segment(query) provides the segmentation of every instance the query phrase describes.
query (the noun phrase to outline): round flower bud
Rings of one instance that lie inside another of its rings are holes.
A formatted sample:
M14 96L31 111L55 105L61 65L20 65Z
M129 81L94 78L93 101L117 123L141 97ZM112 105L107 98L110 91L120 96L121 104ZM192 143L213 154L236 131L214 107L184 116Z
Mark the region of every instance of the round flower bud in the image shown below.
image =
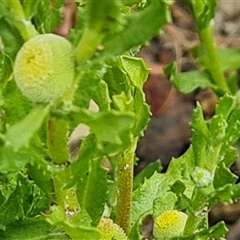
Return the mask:
M118 240L127 240L127 237L122 228L116 224L110 219L106 218L101 218L101 219L97 227L100 231L101 235L99 239L100 240L113 240L111 239Z
M69 41L60 36L52 34L43 34L32 38L23 45L16 57L13 71L15 80L22 93L32 101L35 102L49 102L61 96L72 85L74 78L74 60L72 52L72 47Z
M202 188L200 187L205 187L209 186L212 182L214 177L213 173L209 172L208 170L197 166L194 170L192 174L192 178L197 187Z
M155 219L154 224L153 233L154 237L158 240L163 240L170 239L176 237L180 237L182 234L184 230L187 219L188 216L184 213L176 210L169 210L164 212L159 216Z

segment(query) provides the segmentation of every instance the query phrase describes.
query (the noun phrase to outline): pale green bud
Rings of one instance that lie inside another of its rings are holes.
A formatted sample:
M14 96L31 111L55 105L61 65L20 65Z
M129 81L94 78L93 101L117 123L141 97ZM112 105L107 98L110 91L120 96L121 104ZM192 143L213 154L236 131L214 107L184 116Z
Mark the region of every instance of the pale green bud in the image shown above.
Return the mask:
M62 37L52 34L42 34L30 39L30 40L25 43L17 54L14 66L14 77L17 85L23 94L24 95L34 102L49 102L59 97L68 89L72 86L74 78L74 60L72 52L72 47L69 41Z
M180 237L182 234L184 230L187 219L188 216L184 213L176 210L169 210L164 212L155 219L154 222L153 234L156 240L165 240L170 239L176 237Z
M97 227L100 231L101 232L101 236L99 240L113 240L111 239L118 240L127 240L127 237L122 228L116 224L110 219L106 218L101 218L101 219Z
M205 187L209 186L212 182L214 177L213 173L209 172L208 170L197 166L193 171L192 176L192 178L197 187Z

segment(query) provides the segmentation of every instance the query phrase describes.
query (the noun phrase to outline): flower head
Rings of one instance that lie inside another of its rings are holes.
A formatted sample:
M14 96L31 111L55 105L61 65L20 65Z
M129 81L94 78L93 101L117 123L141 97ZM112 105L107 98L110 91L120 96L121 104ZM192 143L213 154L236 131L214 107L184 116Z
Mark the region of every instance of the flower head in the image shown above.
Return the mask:
M184 213L176 210L169 210L164 212L159 216L155 219L154 224L153 234L155 238L159 240L168 239L175 237L180 237L183 232L187 219L188 216Z
M22 93L31 100L35 102L49 102L62 95L72 85L74 77L74 62L71 44L65 38L52 34L43 34L32 38L23 45L16 57L13 71L15 80Z
M113 240L111 239L118 240L127 240L127 236L126 235L122 229L121 227L114 223L113 222L111 219L105 218L101 218L101 219L97 227L100 231L101 232L101 236L99 240Z

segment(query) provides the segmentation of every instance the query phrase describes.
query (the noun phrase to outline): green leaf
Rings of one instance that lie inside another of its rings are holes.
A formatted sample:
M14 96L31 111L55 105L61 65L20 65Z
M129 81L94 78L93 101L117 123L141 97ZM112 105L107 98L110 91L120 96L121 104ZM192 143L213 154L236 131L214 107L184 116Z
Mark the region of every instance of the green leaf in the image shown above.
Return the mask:
M30 19L37 14L37 12L38 6L40 1L38 0L33 1L31 0L24 0L23 3L23 8L25 15L26 19Z
M168 192L163 195L165 196L161 196L160 198L155 199L154 204L153 214L154 218L158 217L160 215L164 212L168 210L170 210L174 209L175 204L177 201L177 196L172 192Z
M5 138L6 144L8 146L14 147L12 148L16 151L17 151L23 147L27 147L28 146L30 141L34 134L41 126L44 120L48 114L49 112L50 106L48 105L38 105L21 121L18 123L8 128Z
M238 69L240 66L239 57L240 59L240 51L236 49L230 48L225 48L223 49L218 49L218 53L220 64L221 69L222 71Z
M133 187L133 191L134 190L142 184L144 183L145 178L148 179L153 175L155 171L160 173L162 169L161 162L160 160L157 160L149 164L139 173L134 177Z
M226 234L228 230L226 227L225 223L221 221L222 222L219 222L215 225L211 227L208 229L206 229L195 235L195 239L208 239L210 237L212 239L220 239L221 237L225 237Z
M195 158L196 165L201 166L203 162L203 164L204 164L206 155L206 151L208 140L209 142L210 134L209 129L208 129L204 119L200 104L198 103L197 102L197 107L198 108L194 109L191 123L192 129L192 135L193 133L192 139L192 143L194 155L194 160ZM204 165L203 166L201 167L204 167Z
M229 183L234 184L235 184L238 178L238 177L231 172L229 168L227 168L223 162L219 164L218 164L215 175L213 183L215 188L220 188Z
M4 19L2 18L0 18L0 34L1 38L0 38L3 43L3 50L7 55L11 57L11 58L13 61L18 51L22 45L23 44L23 40L15 27Z
M126 132L129 134L129 132L134 123L134 118L133 113L129 112L122 113L115 111L108 111L96 113L92 113L88 111L84 110L80 110L75 112L71 112L71 116L75 122L80 123L84 123L90 127L92 133L94 133L96 137L98 142L105 142L114 143L121 146L125 141L123 133Z
M52 179L53 177L53 170L51 166L49 165L47 161L40 159L36 159L36 161L32 161L26 166L29 176L33 179L35 184L48 196L50 196L52 197L54 191Z
M227 94L220 98L220 99L217 105L215 115L219 115L221 114L225 120L227 120L230 114L235 106L235 99L234 97L229 95L230 94Z
M96 64L91 64L88 68L79 70L79 75L76 79L78 86L76 90L75 89L73 104L80 107L87 108L91 99L92 99L96 100L97 105L99 101L101 106L103 105L100 103L107 99L105 99L103 93L99 91L102 90L103 86L102 85L101 80L106 72L107 68L108 67L104 64L94 63Z
M7 81L12 73L12 62L9 56L1 50L0 51L0 60L1 64L0 73L0 79L1 89L3 89Z
M42 216L37 218L29 218L19 221L18 221L13 224L12 224L7 227L6 231L1 231L0 234L0 239L9 240L17 240L15 239L24 240L33 240L31 239L38 240L62 240L71 239L70 237L66 235L61 228L54 226L51 225L44 220Z
M12 172L16 172L22 169L27 163L31 163L39 161L42 161L41 157L34 151L29 149L28 150L24 149L20 149L20 150L16 152L12 147L7 147L5 146L0 148L0 162L1 172L5 173Z
M169 17L167 9L167 4L162 1L151 1L151 4L139 12L134 12L129 15L125 17L126 22L123 26L123 29L117 34L105 39L103 43L104 47L104 51L102 55L103 57L119 55L135 46L138 46L143 44L153 36L157 34L160 28L165 24L169 22ZM141 28L137 27L141 22Z
M208 1L201 1L200 3L197 1L193 0L189 0L187 1L193 9L194 10L195 20L198 28L200 29L204 29L214 17L215 15L215 10L217 5L217 1L216 0Z
M63 183L68 188L76 185L76 193L79 205L81 209L85 209L91 218L93 225L97 225L98 221L102 215L107 198L107 193L109 184L107 180L107 171L102 166L103 156L96 147L96 138L92 135L90 135L82 142L79 154L78 160L74 162L69 166L68 173L68 179L62 179ZM91 200L94 199L94 201Z
M23 174L19 174L17 178L17 183L16 187L12 193L4 203L0 207L0 229L4 230L8 225L13 223L20 219L22 219L26 216L31 216L35 214L38 215L42 211L48 209L50 203L41 191L34 187L33 182L29 181ZM20 204L16 204L16 198Z
M92 30L94 30L100 33L103 33L109 30L109 29L114 30L114 28L118 27L120 21L121 23L121 10L122 4L121 6L121 1L117 0L107 1L103 2L95 0L89 0L86 2L87 12L87 27Z
M146 81L149 74L149 70L146 65L143 59L134 57L124 56L120 56L120 62L122 66L122 70L127 76L131 82L133 86L134 86L139 89L142 89L143 87L144 82Z
M134 91L133 96L135 116L135 124L133 128L133 132L135 136L137 136L141 135L146 126L150 116L149 106L145 103L145 96L142 90L144 82L146 81L149 73L149 68L148 70L146 66L142 59L125 56L121 56L120 59L122 71L129 78L130 86L134 86L135 87L133 91Z
M151 178L144 180L146 181L133 192L133 197L131 211L130 226L130 235L135 233L131 231L137 231L135 230L140 228L138 228L140 224L142 219L148 215L153 213L154 200L159 197L164 195L166 192L168 187L167 186L165 182L164 184L164 176L158 173L154 173L151 177ZM137 225L138 227L135 226Z
M177 73L171 76L170 80L177 89L180 92L185 94L190 93L199 88L203 89L207 88L216 89L216 87L211 81L210 77L206 73L197 71L190 71L182 73Z
M47 216L47 221L53 225L56 226L60 227L65 230L67 234L71 237L72 240L79 240L79 238L87 240L95 240L99 239L100 235L99 231L95 228L94 227L90 227L82 226L78 224L75 224L65 217L65 209L61 206L54 206L51 208L52 212L51 214Z
M7 84L2 94L4 99L4 108L5 114L4 121L11 125L15 124L24 119L29 112L32 107L32 102L22 95L22 94L19 89L16 85L15 81L11 80ZM17 106L16 108L16 104L17 102Z
M82 165L82 169L78 173L79 180L77 184L77 196L80 206L86 210L90 216L92 220L93 225L96 226L100 219L102 215L107 198L108 182L106 177L107 171L101 166L102 160L100 159L91 160L86 163L87 159L84 161L84 159L79 159L83 161ZM90 200L95 199L94 202Z
M63 7L64 0L58 0L53 2L49 1L48 2L44 1L37 1L36 3L36 7L37 9L35 10L36 14L33 18L35 24L38 31L42 33L49 33L53 32L60 24L62 19L60 8Z

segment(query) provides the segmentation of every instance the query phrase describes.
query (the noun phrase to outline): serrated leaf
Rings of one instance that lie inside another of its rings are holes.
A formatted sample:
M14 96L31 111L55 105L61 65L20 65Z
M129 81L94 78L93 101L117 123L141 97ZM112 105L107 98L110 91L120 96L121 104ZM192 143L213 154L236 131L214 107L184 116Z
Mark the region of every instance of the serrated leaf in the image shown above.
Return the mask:
M144 183L145 178L148 179L153 175L155 171L160 173L162 169L161 163L160 160L157 160L149 164L139 173L134 177L133 188L134 191L139 185Z
M72 240L79 240L79 238L86 240L95 240L99 239L100 235L100 233L97 228L92 227L88 227L83 225L77 224L75 224L65 217L65 209L61 206L54 206L51 208L52 212L51 214L47 216L47 221L53 225L56 226L60 227L65 230L66 233L70 236Z
M154 218L158 217L160 215L165 211L174 209L175 204L177 200L177 196L172 192L168 192L163 195L165 196L161 196L161 197L154 200L154 205L153 214Z
M196 235L196 239L203 239L207 238L207 240L210 236L213 239L220 239L221 237L225 237L226 234L228 230L226 227L225 223L222 221L220 222L219 222L213 226L208 229L206 229L201 232L197 234Z
M5 146L0 148L0 162L1 172L5 173L12 172L16 172L22 169L28 163L32 163L38 161L38 160L41 161L41 159L39 155L35 152L31 150L22 149L17 152L14 151L12 147L7 147Z
M121 145L126 140L123 137L124 132L129 132L134 123L134 117L133 113L129 112L122 113L117 111L108 111L96 113L91 113L90 111L82 110L70 113L72 117L76 123L84 123L90 127L92 133L94 133L96 137L99 142L107 142L116 144Z
M96 160L92 160L87 164L85 160L85 164L82 167L82 171L79 171L78 176L80 178L77 184L77 191L76 189L77 196L80 206L86 210L90 216L94 226L98 223L101 216L103 212L105 203L107 198L108 182L106 176L107 172L101 165L102 161ZM90 200L95 199L94 202Z
M34 187L33 182L29 181L26 176L19 174L17 178L17 183L16 187L12 193L9 197L0 207L0 228L4 230L8 225L13 223L20 219L22 219L26 216L33 216L34 212L39 215L41 211L48 209L50 203L41 191L39 191ZM40 203L41 199L45 198L46 201ZM16 199L17 199L19 204L16 204Z
M159 29L165 24L169 21L169 17L167 9L167 4L162 1L152 1L143 11L137 12L132 13L126 17L126 22L123 27L122 31L103 42L104 48L103 57L119 55L133 47L138 46L143 44L153 36L158 33ZM141 22L141 28L135 27L139 25L139 22ZM153 22L152 19L156 19ZM159 11L161 13L159 16Z
M218 166L216 170L216 171L213 183L215 188L220 188L226 184L229 183L235 184L236 180L237 182L238 177L231 172L230 169L225 166L224 162L221 162Z
M76 195L81 209L85 209L91 218L93 224L96 225L102 215L107 198L108 185L109 185L107 178L107 171L102 166L103 157L96 147L96 141L93 135L89 135L83 142L80 149L79 156L78 160L74 162L69 166L68 173L69 178L65 179L61 179L67 188L74 186L76 186ZM94 201L91 200L94 199Z
M222 115L222 117L226 120L227 120L230 114L235 106L235 97L231 96L228 94L227 94L220 98L220 99L217 105L215 115Z
M25 15L26 19L31 19L37 12L38 5L40 1L38 0L34 1L30 0L24 0L23 3L23 8Z
M62 17L60 9L63 7L64 0L57 0L59 1L50 2L40 1L36 2L36 13L33 18L37 29L39 31L42 33L50 33L54 31L60 24L62 20Z
M15 81L11 80L7 84L2 94L4 99L4 106L3 106L5 113L4 121L6 121L9 125L13 125L24 119L29 112L32 107L32 104L30 100L23 96L19 89L16 85ZM16 108L16 104L17 102L17 106Z
M107 68L107 66L102 64L97 63L91 65L87 68L85 69L81 69L81 71L79 75L76 80L78 85L77 89L75 91L74 95L73 104L80 107L87 108L91 99L98 100L96 103L100 102L99 106L103 104L100 103L104 100L104 97L100 91L100 90L103 86L102 85L101 80L106 72ZM99 101L100 96L101 97L102 97L101 101Z
M52 196L54 189L52 180L53 178L53 171L51 167L48 163L48 162L41 159L37 159L36 161L32 161L26 166L29 176L33 179L35 184L48 196Z
M238 106L231 114L228 119L227 124L228 124L226 129L226 133L224 141L223 140L224 145L228 146L231 145L237 141L239 137L240 125L240 109Z
M167 187L165 183L164 185L164 178L161 174L155 173L154 173L150 179L146 179L143 185L142 185L136 189L133 193L133 197L131 211L130 226L130 234L135 234L131 231L133 231L137 229L136 224L139 225L141 220L146 216L153 213L153 206L154 200L162 195L166 193ZM161 195L157 195L160 193L161 191ZM147 202L148 204L145 203Z
M134 87L141 89L143 88L143 85L147 78L149 73L149 70L146 65L143 59L134 57L124 56L120 56L120 61L124 71L125 71L131 82Z
M27 147L30 141L34 134L40 127L47 115L48 115L50 107L49 105L39 105L32 109L32 110L23 120L16 124L8 128L5 138L6 144L8 146L14 147L12 148L16 151L17 151L23 147Z

